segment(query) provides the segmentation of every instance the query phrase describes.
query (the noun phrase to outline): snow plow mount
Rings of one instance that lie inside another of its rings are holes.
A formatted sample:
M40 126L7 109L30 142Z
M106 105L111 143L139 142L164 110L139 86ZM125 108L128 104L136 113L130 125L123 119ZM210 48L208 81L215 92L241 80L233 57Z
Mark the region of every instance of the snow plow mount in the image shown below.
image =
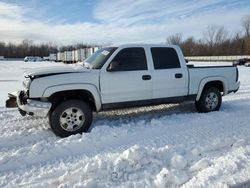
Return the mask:
M17 93L16 92L14 93L9 93L8 96L9 97L6 101L6 106L5 104L6 108L14 108L18 107L16 99L17 97Z

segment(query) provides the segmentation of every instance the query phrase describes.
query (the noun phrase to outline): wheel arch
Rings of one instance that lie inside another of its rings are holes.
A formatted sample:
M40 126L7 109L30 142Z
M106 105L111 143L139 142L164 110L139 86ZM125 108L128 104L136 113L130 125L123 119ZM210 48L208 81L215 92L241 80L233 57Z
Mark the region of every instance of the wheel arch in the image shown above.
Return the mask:
M200 99L201 95L204 90L205 89L209 87L215 87L219 89L219 91L223 93L223 95L227 94L228 92L228 87L226 79L223 77L209 77L204 79L200 82L198 92L196 97L196 101L198 101Z
M99 111L101 108L101 99L99 93L97 89L94 85L86 84L66 84L68 85L63 85L53 86L46 89L43 94L43 98L48 98L49 101L53 103L58 103L58 102L70 99L77 99L82 100L88 103L91 107L93 111Z

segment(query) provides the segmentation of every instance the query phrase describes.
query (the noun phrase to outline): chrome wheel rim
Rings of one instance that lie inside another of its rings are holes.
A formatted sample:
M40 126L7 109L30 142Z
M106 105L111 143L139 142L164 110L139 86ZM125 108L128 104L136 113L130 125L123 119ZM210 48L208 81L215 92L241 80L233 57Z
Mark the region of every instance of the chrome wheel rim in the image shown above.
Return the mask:
M61 128L67 131L72 132L77 130L81 128L83 125L85 121L85 117L83 111L80 109L76 107L72 107L63 111L60 117L60 124Z
M212 92L208 94L205 100L205 105L207 109L212 110L213 110L217 107L218 103L218 95L217 97L216 93Z

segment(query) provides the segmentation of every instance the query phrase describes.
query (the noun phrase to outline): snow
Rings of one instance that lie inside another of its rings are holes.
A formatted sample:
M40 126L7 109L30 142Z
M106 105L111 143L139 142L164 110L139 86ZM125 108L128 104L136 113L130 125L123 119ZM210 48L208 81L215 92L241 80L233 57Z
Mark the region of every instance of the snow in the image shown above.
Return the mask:
M205 187L228 187L249 181L250 175L250 67L239 67L241 87L237 93L223 97L223 103L220 111L206 114L197 113L192 103L176 104L111 111L95 114L91 132L72 136L62 139L55 136L52 132L46 118L20 116L17 109L6 109L4 106L7 93L22 88L22 72L28 68L35 67L54 66L56 63L44 62L22 62L0 61L0 181L0 187L94 187ZM66 66L68 65L56 64L58 66Z
M172 157L171 160L171 164L172 168L178 169L182 170L183 169L187 166L187 161L183 156L179 155L176 155Z
M190 169L192 172L199 171L200 171L208 167L210 163L208 159L204 158L203 158L197 162L192 166L191 165Z
M48 62L34 62L14 61L0 61L0 83L1 87L0 94L0 106L4 106L5 104L5 100L7 97L9 92L18 90L22 89L23 73L25 71L31 68L41 67L45 67L53 65L60 66L64 66L63 64Z

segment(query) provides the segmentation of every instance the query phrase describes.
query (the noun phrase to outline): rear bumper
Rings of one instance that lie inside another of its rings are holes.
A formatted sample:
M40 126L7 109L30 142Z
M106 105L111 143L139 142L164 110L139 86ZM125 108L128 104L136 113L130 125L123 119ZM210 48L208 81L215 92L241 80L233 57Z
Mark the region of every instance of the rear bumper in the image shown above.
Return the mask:
M236 84L235 84L233 89L229 90L228 93L230 93L234 92L234 93L238 91L240 87L240 82L238 82L240 81L236 82Z
M21 91L12 93L9 94L9 98L6 102L6 107L9 108L14 107L18 107L20 112L21 112L21 115L26 115L26 114L30 115L34 115L42 117L46 117L48 114L51 108L52 104L49 102L43 102L38 100L30 99L28 97L27 93L24 91Z

